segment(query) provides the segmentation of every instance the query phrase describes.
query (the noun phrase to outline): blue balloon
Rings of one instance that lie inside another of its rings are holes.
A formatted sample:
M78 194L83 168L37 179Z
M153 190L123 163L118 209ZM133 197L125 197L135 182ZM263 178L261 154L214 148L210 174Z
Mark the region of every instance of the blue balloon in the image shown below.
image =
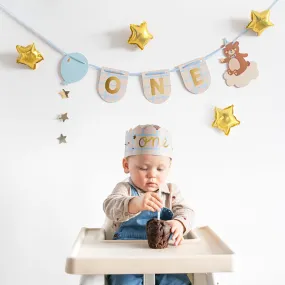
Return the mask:
M61 73L63 80L63 84L65 85L81 80L86 74L88 70L88 62L86 58L82 54L76 53L73 53L65 55L61 62Z

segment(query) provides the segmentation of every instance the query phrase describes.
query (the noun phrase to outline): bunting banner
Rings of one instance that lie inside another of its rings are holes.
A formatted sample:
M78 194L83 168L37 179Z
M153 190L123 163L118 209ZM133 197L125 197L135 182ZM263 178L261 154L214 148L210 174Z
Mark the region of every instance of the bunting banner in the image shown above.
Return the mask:
M209 87L211 82L210 72L209 72L206 61L202 58L200 58L181 65L179 67L180 72L184 83L187 90L191 92L192 93L197 94L205 92Z
M209 89L211 82L211 76L207 64L207 59L222 51L225 58L220 58L218 62L227 64L226 69L222 76L227 86L243 87L249 84L252 80L257 78L259 74L256 62L247 60L248 54L240 52L240 47L237 39L251 30L260 36L263 31L274 25L270 20L270 11L279 0L274 0L267 10L261 12L251 11L251 21L239 35L230 42L224 38L223 43L220 47L207 55L187 62L171 69L139 72L135 73L106 67L100 67L94 64L90 64L85 56L79 53L66 53L54 44L17 17L7 10L4 6L0 4L0 9L22 26L39 38L63 56L60 66L60 71L63 85L71 84L80 80L86 75L90 67L98 71L99 77L97 89L99 95L105 102L112 103L119 101L125 96L129 77L141 77L142 87L145 98L150 102L154 104L160 104L165 102L170 98L171 92L171 86L170 73L179 72L186 89L193 94L200 94ZM35 70L38 63L43 61L44 57L36 48L34 43L26 46L17 45L16 49L20 55L17 59L17 63L24 64ZM146 21L140 25L131 25L132 35L129 40L129 44L137 44L142 51L145 46L153 37L147 30ZM137 33L141 33L146 38L141 38Z
M159 104L165 102L169 98L171 91L170 77L170 73L169 70L159 70L157 71L153 71L142 73L142 78L144 94L146 98L146 99L152 103Z
M101 98L105 101L109 103L111 103L119 101L125 95L128 81L128 72L120 70L111 69L111 68L102 67L100 74L100 79L98 85L98 91Z

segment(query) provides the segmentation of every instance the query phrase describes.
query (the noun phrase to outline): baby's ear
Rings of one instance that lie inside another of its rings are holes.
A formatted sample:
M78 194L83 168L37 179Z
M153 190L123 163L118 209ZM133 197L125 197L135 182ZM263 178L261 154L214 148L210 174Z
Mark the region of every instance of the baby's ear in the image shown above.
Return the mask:
M123 158L122 163L122 164L124 171L126 174L129 173L129 164L127 158Z

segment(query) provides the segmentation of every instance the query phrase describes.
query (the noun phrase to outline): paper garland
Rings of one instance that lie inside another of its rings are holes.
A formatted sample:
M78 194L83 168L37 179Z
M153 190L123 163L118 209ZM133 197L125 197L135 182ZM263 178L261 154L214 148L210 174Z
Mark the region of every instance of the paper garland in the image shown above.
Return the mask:
M65 55L61 62L61 66L60 71L61 69L61 75L63 79L63 80L62 84L66 85L80 80L87 74L88 70L88 62L84 55L77 53L71 53L73 54Z
M209 71L206 62L206 60L218 52L222 49L227 47L223 46L204 57L181 65L170 70L166 70L153 72L131 73L124 71L118 71L111 68L106 72L105 68L101 68L88 62L84 55L77 53L67 54L40 34L20 20L7 10L4 6L0 4L0 9L3 11L17 22L64 56L61 62L60 72L63 79L63 84L68 84L79 81L87 74L89 66L101 71L98 89L100 97L107 102L116 102L124 96L127 88L128 76L142 76L144 94L147 100L153 103L157 104L165 102L169 98L171 93L170 72L180 71L186 89L192 93L197 94L203 93L209 88L211 80ZM237 39L247 32L251 29L259 35L267 28L274 25L269 20L270 10L279 0L274 0L268 9L262 12L251 11L251 21L247 26L228 46L237 44ZM254 62L250 62L250 64L246 70L240 74L237 73L240 68L235 68L233 75L226 71L223 76L228 86L243 87L258 76L257 66ZM109 76L114 72L116 76ZM36 68L33 64L30 68Z
M170 75L169 70L160 70L156 71L152 71L144 73L142 75L143 88L145 97L147 100L153 103L158 104L165 102L169 97L171 92Z
M223 47L223 51L226 58L220 59L220 63L227 63L228 67L223 76L225 80L227 85L230 86L243 87L249 84L252 79L256 79L259 73L257 68L257 64L254 62L250 62L245 59L248 55L247 53L239 53L239 43L237 41L233 43L229 43Z
M109 103L111 103L119 101L124 95L126 91L128 80L128 72L123 71L121 70L117 70L105 67L104 66L101 70L99 83L98 87L98 91L101 98L105 101Z
M187 90L191 92L192 93L197 94L205 92L208 88L210 86L211 80L210 74L205 60L202 58L200 58L181 65L179 67L180 72L184 83Z

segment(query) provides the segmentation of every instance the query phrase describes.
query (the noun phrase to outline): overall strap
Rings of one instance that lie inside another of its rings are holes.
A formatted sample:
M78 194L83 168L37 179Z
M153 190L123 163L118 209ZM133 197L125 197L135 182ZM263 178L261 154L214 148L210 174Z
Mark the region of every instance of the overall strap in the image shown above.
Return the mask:
M167 186L169 190L170 194L169 193L169 197L168 201L166 198L166 205L165 205L168 209L172 209L172 202L173 190L172 185L171 183L167 183Z
M134 186L133 185L129 183L131 190L131 196L139 196L138 192Z

